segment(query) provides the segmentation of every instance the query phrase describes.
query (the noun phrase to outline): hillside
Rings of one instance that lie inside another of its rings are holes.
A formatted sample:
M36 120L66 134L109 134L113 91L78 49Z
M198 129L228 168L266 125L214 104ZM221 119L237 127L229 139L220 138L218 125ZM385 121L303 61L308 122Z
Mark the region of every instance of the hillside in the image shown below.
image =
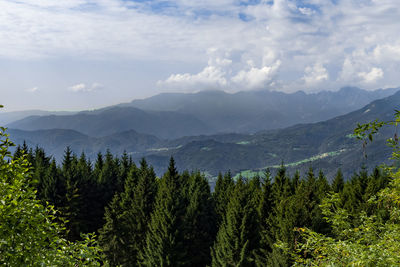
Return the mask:
M352 87L346 87L336 92L327 91L311 94L307 94L301 91L289 94L281 92L264 90L243 92L231 94L220 91L204 91L192 94L167 93L141 100L135 100L123 106L133 106L144 110L175 111L191 115L206 123L217 132L224 132L253 133L261 130L282 128L301 123L308 123L326 120L358 109L373 101L393 94L399 88L382 90L368 91Z
M143 133L155 135L161 138L175 138L188 135L205 134L210 132L209 127L193 116L171 111L143 111L139 109L131 107L113 107L105 109L92 111L87 111L72 115L57 116L53 115L49 116L33 116L8 124L7 127L18 129L32 131L32 130L55 129L68 129L78 131L87 135L97 137L105 136L125 131L132 130Z
M305 170L312 166L317 169L323 169L331 178L339 166L346 175L350 175L364 164L371 168L388 158L389 148L385 149L384 141L393 134L392 130L384 129L377 137L376 141L367 147L368 158L364 159L361 142L353 137L352 133L357 124L371 121L375 119L388 120L392 119L395 109L400 107L400 91L394 95L371 103L359 110L322 122L310 124L302 124L279 130L265 131L252 135L241 136L228 142L223 141L223 136L194 139L190 142L178 148L151 154L146 156L159 172L164 170L156 168L165 166L171 154L176 160L178 167L201 170L215 176L219 171L224 172L229 170L235 174L242 172L244 176L250 173L264 170L268 167L275 168L280 165L282 161L291 169Z
M59 111L51 111L37 110L33 110L17 111L7 112L7 107L4 107L6 108L0 110L0 125L5 125L12 122L31 116L37 116L58 115L72 115L76 113L77 112Z
M49 155L53 155L58 161L62 161L64 151L68 145L74 153L78 155L83 152L91 159L95 159L98 152L104 153L109 150L118 155L120 155L125 152L132 154L141 155L146 152L146 150L159 145L161 141L155 136L138 133L132 130L98 138L88 136L73 130L56 129L46 130L28 131L9 129L8 132L15 143L20 144L26 143L29 147L33 148L36 146L43 147Z
M376 141L367 147L368 158L364 159L361 143L352 136L353 129L360 123L371 121L375 119L388 120L392 118L394 111L400 104L400 91L392 96L375 101L356 111L321 122L309 124L300 124L283 129L263 131L253 134L224 134L191 136L170 140L162 140L152 135L141 134L133 130L112 134L102 137L93 137L71 130L44 130L32 131L10 130L11 138L21 144L25 139L30 147L38 144L60 160L66 146L71 146L72 150L79 154L83 150L93 160L98 152L104 152L108 149L115 154L120 154L125 151L137 161L144 157L152 164L158 174L163 174L171 156L175 157L178 169L200 170L212 176L229 170L234 174L250 175L255 172L262 171L268 167L273 169L280 165L283 160L290 170L298 169L304 171L312 166L316 169L323 169L330 178L336 171L340 167L346 175L350 175L364 164L371 168L385 160L388 156L389 149L385 149L384 142L387 137L394 135L392 131L384 130L378 135ZM91 114L80 114L84 117Z
M100 137L130 130L157 136L158 138L170 140L187 136L191 136L227 133L240 133L247 134L265 130L284 128L300 123L309 123L323 121L358 109L376 99L389 96L399 88L370 91L349 87L335 92L324 91L313 94L307 94L301 91L289 94L281 92L263 90L257 91L240 92L233 94L226 93L222 91L204 91L194 94L162 94L142 100L135 100L130 103L117 105L91 111L83 111L76 114L35 116L31 116L7 124L8 127L23 130L64 129L74 130L93 137Z

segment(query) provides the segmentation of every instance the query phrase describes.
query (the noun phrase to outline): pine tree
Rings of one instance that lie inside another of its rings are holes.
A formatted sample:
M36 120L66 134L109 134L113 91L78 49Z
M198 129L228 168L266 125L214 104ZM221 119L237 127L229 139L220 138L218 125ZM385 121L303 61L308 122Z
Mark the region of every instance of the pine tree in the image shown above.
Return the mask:
M218 232L217 237L212 250L212 266L254 266L255 253L259 243L259 226L257 210L254 200L251 194L253 193L249 185L245 183L242 179L239 179L232 193L223 222Z
M188 182L187 195L188 201L184 221L184 236L187 254L186 256L190 262L190 266L204 266L209 265L211 261L210 254L210 247L211 247L216 235L216 222L217 218L214 209L214 205L207 180L198 172L191 175Z
M332 182L332 188L333 192L338 193L343 191L344 185L344 180L343 175L341 169L339 169L335 177Z
M217 218L217 224L219 227L222 222L224 216L225 216L227 205L229 202L230 197L232 190L234 186L234 183L230 172L229 172L224 175L223 177L221 173L219 173L214 191L213 196Z
M122 204L131 204L130 208L131 212L127 212L123 218L125 223L127 223L132 229L131 234L127 235L131 238L126 244L130 244L131 249L129 266L136 265L139 260L139 254L144 252L145 243L150 219L151 219L151 213L154 211L155 199L157 192L157 185L156 176L153 169L147 165L147 162L143 159L139 170L138 171L139 176L137 184L135 187L132 203L122 201ZM123 200L128 197L126 196L125 191L122 196Z
M124 248L124 244L122 240L122 236L125 231L121 228L120 217L123 212L123 210L120 205L121 201L119 194L115 194L110 204L105 209L105 214L104 214L106 221L101 230L100 228L99 243L103 252L106 256L108 263L112 266L119 266L123 262L126 255Z
M50 165L46 170L43 181L43 189L42 193L40 197L43 201L46 201L57 208L62 207L65 194L65 182L58 167L57 167L55 159L53 159L50 164Z
M142 260L140 264L144 266L180 266L188 264L189 259L186 258L186 250L183 233L185 209L185 200L182 196L181 191L182 187L180 177L176 169L174 161L172 157L167 171L160 182L159 189L156 197L154 210L151 215L150 225L146 235L146 243L143 251L140 255Z
M275 205L284 200L290 195L291 195L291 187L290 182L287 176L286 175L286 168L282 163L276 174L272 188L272 197L275 201Z
M81 179L78 175L77 166L78 161L76 156L72 152L68 146L64 155L61 174L65 183L65 195L63 201L64 202L60 210L62 214L62 217L66 219L67 235L67 239L74 241L80 239L80 228L78 216L79 216L81 205L81 201L79 189Z
M32 160L33 173L32 177L35 182L37 190L38 197L42 199L44 198L43 193L45 189L46 181L45 182L46 176L46 172L47 170L50 166L50 158L46 156L44 150L38 147L36 147L34 151L33 157Z
M264 266L268 265L269 259L269 255L272 251L271 244L273 243L272 239L271 226L271 221L270 216L272 216L274 201L272 197L272 187L271 174L268 168L264 174L261 191L261 200L258 209L260 225L260 244L259 248L256 252L256 260L255 262L257 266Z

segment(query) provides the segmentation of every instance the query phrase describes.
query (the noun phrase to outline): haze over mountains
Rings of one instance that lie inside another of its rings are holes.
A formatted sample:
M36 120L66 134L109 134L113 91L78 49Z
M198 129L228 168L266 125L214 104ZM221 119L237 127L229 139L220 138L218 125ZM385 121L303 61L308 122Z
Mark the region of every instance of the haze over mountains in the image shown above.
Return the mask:
M266 90L241 92L230 94L220 91L203 91L195 94L173 93L162 94L142 100L135 100L130 103L123 104L92 111L85 111L71 115L32 116L8 124L7 127L25 130L56 129L66 129L75 130L90 136L101 137L128 130L134 130L141 133L151 134L163 139L172 139L187 136L205 134L228 133L253 133L263 130L287 127L295 124L316 122L332 118L360 108L372 101L393 94L397 89L367 91L352 87L347 87L335 92L324 91L313 94L306 94L300 91L292 94Z
M163 94L150 98L93 111L86 111L71 115L32 116L9 124L11 137L17 143L27 142L29 146L39 145L60 160L67 145L78 154L83 151L93 160L98 152L105 152L108 148L112 153L120 154L125 151L137 160L144 156L159 174L163 173L171 155L176 159L177 167L181 169L200 170L211 176L230 170L235 174L241 173L247 175L252 172L263 171L266 167L274 168L283 161L290 167L303 170L311 166L324 169L329 178L340 167L348 176L363 164L373 167L387 158L389 150L382 149L385 138L393 133L384 131L368 149L372 152L366 161L363 157L362 145L351 134L357 124L377 119L389 120L400 103L400 91L392 95L397 89L366 91L355 88L344 88L337 92L322 92L315 94L305 94L301 92L290 94L264 91L242 92L234 94L212 91L202 92L195 94ZM275 128L290 126L281 130Z
M19 120L20 120L29 116L35 116L56 115L71 115L76 113L77 112L65 111L54 111L34 110L25 110L23 111L4 112L0 113L0 125L5 125L12 122Z

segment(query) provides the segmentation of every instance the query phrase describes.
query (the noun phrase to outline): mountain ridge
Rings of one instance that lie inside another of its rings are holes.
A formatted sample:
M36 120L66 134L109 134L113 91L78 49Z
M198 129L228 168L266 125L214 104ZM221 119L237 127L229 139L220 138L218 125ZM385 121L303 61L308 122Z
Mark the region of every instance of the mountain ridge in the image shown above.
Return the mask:
M56 142L60 146L42 145L51 152L55 150L59 161L62 157L63 151L68 142L76 153L80 153L83 147L89 157L94 159L98 151L104 152L108 149L115 154L121 154L124 150L138 162L143 156L152 164L158 174L164 173L168 162L171 155L175 158L178 169L200 170L213 178L219 172L230 171L234 174L243 174L254 173L278 166L283 160L288 166L289 170L298 169L305 172L309 167L324 170L328 177L332 177L339 167L349 177L355 170L366 163L370 169L385 161L390 153L390 149L384 145L386 138L393 136L393 131L385 128L377 136L375 141L367 147L368 160L363 157L364 152L361 143L351 134L358 123L363 123L377 119L384 120L391 120L395 110L400 104L400 91L393 95L382 99L376 100L358 110L321 122L306 124L299 124L282 129L266 130L251 134L239 134L238 133L190 136L171 140L163 140L151 135L139 133L133 130L114 134L104 137L91 137L75 132L64 132L69 139L73 135L77 136L75 140ZM49 141L53 135L61 139L62 130L56 130L59 134L47 130L50 137L46 137L42 132L25 132L17 130L11 130L11 139L18 134L17 143L21 143L26 139L31 138L29 142L32 146L37 140L37 136L41 136L42 140Z
M8 127L24 130L33 130L59 128L76 130L90 136L99 137L108 135L127 130L135 130L139 132L154 135L159 138L172 140L181 137L205 134L232 133L253 133L263 130L283 128L300 123L310 123L325 120L360 108L369 102L398 90L399 88L371 91L366 91L358 88L348 87L335 92L323 92L308 94L300 91L291 94L275 91L245 91L229 94L222 91L205 91L190 94L176 93L161 94L142 100L135 100L129 103L106 107L98 110L84 111L71 115L32 116L7 124Z

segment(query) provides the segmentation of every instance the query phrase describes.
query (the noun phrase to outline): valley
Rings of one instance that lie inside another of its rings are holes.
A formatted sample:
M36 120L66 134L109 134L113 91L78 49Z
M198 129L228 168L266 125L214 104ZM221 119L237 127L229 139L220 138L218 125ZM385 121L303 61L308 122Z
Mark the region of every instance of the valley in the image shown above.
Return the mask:
M185 115L176 111L165 111L171 107L160 105L164 111L144 111L129 107L112 107L96 111L82 112L75 115L47 116L39 116L29 117L9 124L9 131L14 141L18 144L25 142L30 147L41 146L59 161L63 158L65 147L69 146L77 155L83 152L91 159L95 159L98 152L105 154L108 150L115 155L120 155L125 152L137 162L144 157L154 168L158 175L164 173L170 157L174 156L178 170L198 170L206 174L212 181L220 172L224 173L230 171L233 175L250 177L254 174L270 169L272 173L283 163L288 169L289 173L293 173L297 170L304 173L310 166L317 170L323 169L328 178L332 178L339 167L347 178L364 165L371 169L386 159L390 150L381 149L384 142L392 133L383 130L374 143L367 148L368 159L364 158L361 142L352 135L357 123L364 123L375 119L389 120L400 102L400 92L390 96L376 100L357 110L320 122L298 124L284 128L258 131L251 127L253 133L224 133L191 135L191 133L201 133L210 130L193 114ZM145 101L134 104L143 108Z

